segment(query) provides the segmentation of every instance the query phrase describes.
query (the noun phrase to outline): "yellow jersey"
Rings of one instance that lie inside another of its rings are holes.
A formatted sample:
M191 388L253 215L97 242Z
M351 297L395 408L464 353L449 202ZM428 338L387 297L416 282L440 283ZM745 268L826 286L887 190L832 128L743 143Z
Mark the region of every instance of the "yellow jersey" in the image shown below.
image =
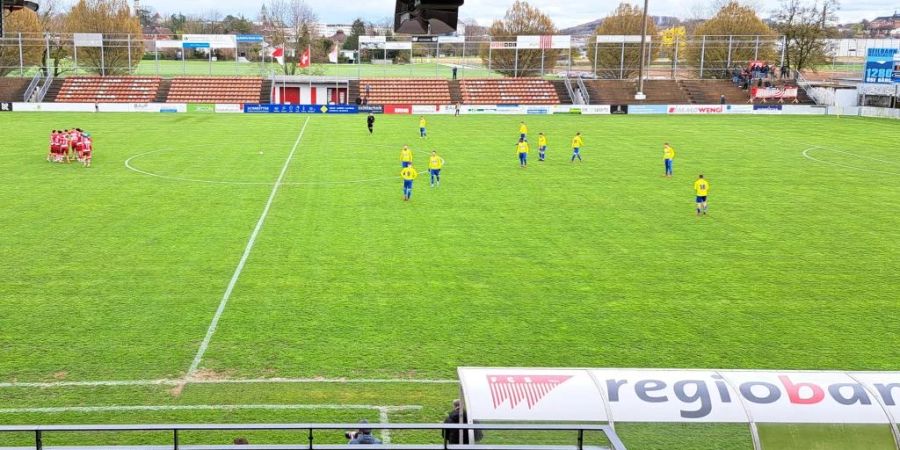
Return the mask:
M547 145L547 140L546 136L542 135L540 135L538 139L538 145L542 147L548 146Z
M529 151L529 144L526 142L518 142L516 146L518 153L528 153Z
M675 151L672 147L666 146L664 148L664 159L669 160L673 160L675 156Z
M697 196L707 196L710 188L709 182L705 179L701 178L702 179L697 179L694 183L694 189Z
M425 128L427 124L426 119L422 118L419 122L419 127L421 128Z
M411 150L405 148L401 150L400 158L401 162L412 162L413 160L413 155Z
M437 170L441 169L444 163L444 159L439 156L435 155L429 158L429 169L432 169Z
M528 133L528 129L526 125L525 124L521 124L519 130L521 134L526 134Z
M572 148L581 148L583 145L583 140L581 136L577 134L572 140Z
M401 177L405 180L411 181L412 180L416 179L418 175L418 172L412 167L406 167L401 170Z

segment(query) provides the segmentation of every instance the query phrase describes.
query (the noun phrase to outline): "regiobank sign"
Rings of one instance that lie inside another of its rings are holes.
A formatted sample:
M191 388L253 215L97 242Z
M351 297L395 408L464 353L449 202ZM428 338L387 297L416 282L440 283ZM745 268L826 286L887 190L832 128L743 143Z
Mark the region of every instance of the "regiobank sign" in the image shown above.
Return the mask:
M626 369L558 369L460 368L459 375L469 419L473 421L632 422L761 423L882 424L897 423L900 413L900 372L851 372Z

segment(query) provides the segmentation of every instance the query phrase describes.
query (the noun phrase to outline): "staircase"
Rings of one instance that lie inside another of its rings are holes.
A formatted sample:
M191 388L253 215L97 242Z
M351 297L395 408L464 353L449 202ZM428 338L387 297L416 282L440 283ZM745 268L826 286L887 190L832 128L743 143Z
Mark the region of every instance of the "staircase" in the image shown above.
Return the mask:
M270 79L263 79L260 94L260 104L268 104L272 103L272 99L273 81Z
M725 95L725 101L729 104L741 104L747 102L749 95L728 80L679 80L678 84L687 94L689 101L693 104L719 104L721 100L721 95Z
M449 82L449 87L451 102L453 104L462 103L462 94L459 80L453 80Z
M360 83L358 79L354 80L349 80L348 87L348 103L355 104L357 98L361 98Z
M61 78L56 78L58 79L54 79L43 100L43 102L48 102L46 103L54 102L62 87L65 80Z
M568 105L573 104L573 99L569 94L565 84L565 80L555 80L551 82L553 85L559 98L561 104Z
M169 91L170 91L172 82L170 79L164 79L160 81L160 85L154 100L155 103L165 103L167 99Z

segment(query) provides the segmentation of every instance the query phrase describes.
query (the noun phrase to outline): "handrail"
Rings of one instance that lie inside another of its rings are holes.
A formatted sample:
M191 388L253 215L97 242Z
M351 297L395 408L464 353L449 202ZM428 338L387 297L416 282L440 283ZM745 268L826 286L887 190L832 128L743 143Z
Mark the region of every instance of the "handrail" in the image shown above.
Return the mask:
M48 72L48 74L45 80L43 85L37 94L37 97L35 98L35 102L42 102L44 98L49 90L54 80L54 78L52 74Z
M572 102L572 104L580 104L579 100L576 96L571 83L570 79L567 75L564 79L564 84L568 93L569 96Z
M34 91L43 76L39 70L32 79L30 83L24 93L23 98L23 102L29 102L29 101L34 93Z
M807 96L813 100L816 105L820 105L824 103L817 93L811 89L812 87L811 83L805 79L800 71L796 71L796 79L798 86L806 92Z
M41 450L44 446L43 441L47 433L88 432L121 432L168 431L172 437L171 448L179 448L178 437L180 431L306 431L303 436L308 438L308 443L298 443L298 447L313 449L324 445L320 444L314 445L315 440L314 431L331 430L354 430L360 427L360 423L332 423L258 424L155 424L133 425L124 424L76 425L10 425L0 426L0 433L33 433L35 437L34 449ZM434 423L411 424L391 423L371 423L364 427L375 430L467 430L518 431L569 431L577 433L577 445L569 445L568 448L585 449L584 438L585 432L599 432L604 434L612 450L625 450L625 446L610 425L570 424L511 424L507 423L491 424L456 424ZM506 449L525 448L537 450L542 448L557 449L560 445L530 445L503 445ZM441 448L467 448L444 440ZM421 448L432 448L435 444L426 444ZM118 447L106 445L102 449L114 449ZM483 444L472 448L484 448ZM328 448L335 447L329 444Z
M588 90L584 82L583 78L579 76L577 79L578 85L581 91L582 96L584 100L584 104L590 105L591 104L590 99L590 95Z

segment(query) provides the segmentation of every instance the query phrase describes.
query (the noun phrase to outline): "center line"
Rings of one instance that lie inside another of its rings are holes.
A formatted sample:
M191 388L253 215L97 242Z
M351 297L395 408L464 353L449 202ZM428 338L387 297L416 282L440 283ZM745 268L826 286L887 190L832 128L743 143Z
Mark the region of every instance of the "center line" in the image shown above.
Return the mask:
M256 240L263 226L275 197L282 183L288 168L301 141L310 118L308 116L296 141L286 160L274 185L264 209L250 237L239 262L224 293L217 310L210 324L204 339L201 344L186 375L187 379L191 378L197 371L211 340L216 331L218 323L224 311L229 299L252 250Z

